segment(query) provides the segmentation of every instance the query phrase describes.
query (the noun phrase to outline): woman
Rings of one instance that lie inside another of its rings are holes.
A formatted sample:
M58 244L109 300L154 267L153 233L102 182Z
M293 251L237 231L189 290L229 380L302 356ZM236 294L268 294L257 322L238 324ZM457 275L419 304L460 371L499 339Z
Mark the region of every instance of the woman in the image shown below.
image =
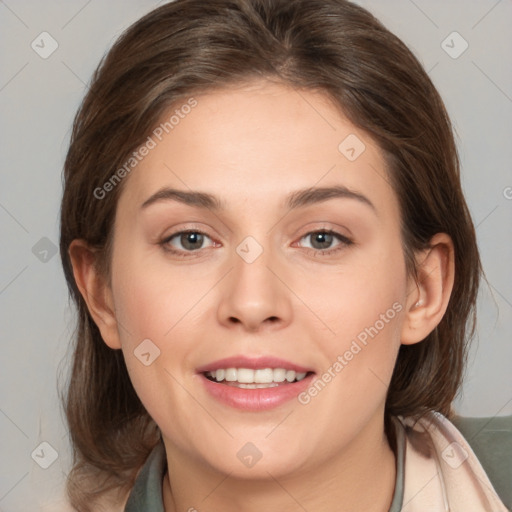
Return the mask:
M65 165L61 225L61 253L66 278L79 313L74 362L65 406L76 459L67 485L73 506L80 510L279 510L340 511L507 510L471 447L452 422L451 403L460 385L468 341L473 333L474 309L481 269L473 225L460 186L458 158L449 119L437 91L412 53L364 9L343 0L212 0L177 0L146 15L121 36L99 67L77 116Z

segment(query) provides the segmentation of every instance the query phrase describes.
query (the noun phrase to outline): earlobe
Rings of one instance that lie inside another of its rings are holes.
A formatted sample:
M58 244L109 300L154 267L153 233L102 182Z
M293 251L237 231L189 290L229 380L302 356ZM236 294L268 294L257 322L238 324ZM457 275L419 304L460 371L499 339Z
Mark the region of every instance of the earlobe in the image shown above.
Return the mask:
M112 349L120 349L121 347L117 326L117 321L114 308L112 292L105 279L98 271L96 264L96 251L90 247L84 240L75 239L70 245L68 252L72 264L74 277L78 288L86 303L90 314L101 333L104 342Z
M446 311L453 287L455 270L453 241L446 233L438 233L431 240L430 247L417 255L417 280L411 280L409 292L406 303L406 314L402 328L401 339L402 344L414 344L422 341L434 330L441 321Z

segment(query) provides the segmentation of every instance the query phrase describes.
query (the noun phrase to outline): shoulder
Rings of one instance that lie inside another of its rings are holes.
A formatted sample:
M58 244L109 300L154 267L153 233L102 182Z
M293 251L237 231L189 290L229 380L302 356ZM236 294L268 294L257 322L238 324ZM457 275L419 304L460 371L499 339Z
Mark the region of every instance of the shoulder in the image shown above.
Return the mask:
M499 496L508 508L512 508L512 416L475 418L456 416L450 419L453 424L460 432L469 444L477 457Z

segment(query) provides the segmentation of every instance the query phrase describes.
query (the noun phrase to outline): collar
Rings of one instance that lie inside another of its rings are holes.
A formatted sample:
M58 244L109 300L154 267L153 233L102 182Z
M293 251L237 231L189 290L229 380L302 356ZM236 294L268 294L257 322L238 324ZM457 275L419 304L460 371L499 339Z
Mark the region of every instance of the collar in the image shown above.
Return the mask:
M476 456L468 443L452 423L440 413L428 412L419 419L398 417L399 423L405 432L406 446L403 507L400 512L490 512L509 512L498 496Z

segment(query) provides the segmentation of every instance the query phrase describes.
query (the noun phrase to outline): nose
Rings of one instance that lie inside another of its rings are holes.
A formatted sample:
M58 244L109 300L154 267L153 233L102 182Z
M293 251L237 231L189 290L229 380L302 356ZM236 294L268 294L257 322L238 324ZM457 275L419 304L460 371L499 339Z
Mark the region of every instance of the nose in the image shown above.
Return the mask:
M280 329L286 327L292 321L292 313L291 292L286 283L287 279L285 272L271 256L271 251L266 249L254 260L245 259L236 252L233 256L233 267L226 278L220 291L221 297L217 312L219 322L224 326L253 332Z

